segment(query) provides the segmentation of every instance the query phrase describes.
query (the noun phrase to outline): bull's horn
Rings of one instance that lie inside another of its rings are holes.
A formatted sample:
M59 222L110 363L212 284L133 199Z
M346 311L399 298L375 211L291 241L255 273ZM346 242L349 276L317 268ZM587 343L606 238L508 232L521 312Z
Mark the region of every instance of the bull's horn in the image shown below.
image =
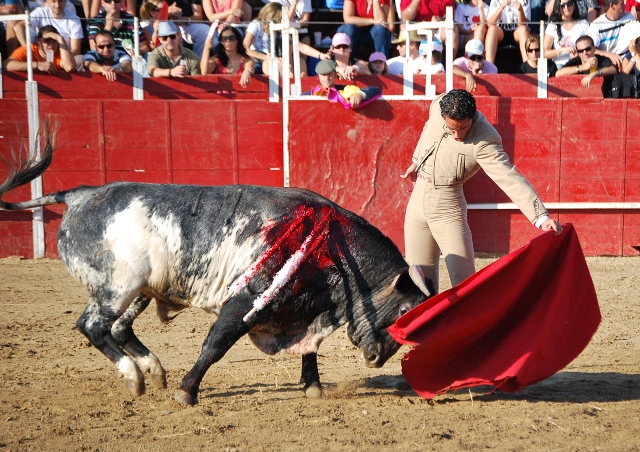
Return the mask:
M421 267L417 265L412 265L409 269L409 275L414 283L425 295L425 296L430 297L434 295L429 289L426 284L425 277Z

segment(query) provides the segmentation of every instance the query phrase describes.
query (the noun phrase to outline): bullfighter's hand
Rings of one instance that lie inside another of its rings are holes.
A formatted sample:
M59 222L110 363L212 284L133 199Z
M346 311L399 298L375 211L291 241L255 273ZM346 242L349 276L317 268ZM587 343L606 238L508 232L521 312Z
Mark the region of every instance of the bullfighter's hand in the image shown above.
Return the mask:
M546 232L547 231L554 230L556 236L560 235L563 231L563 227L562 226L557 220L553 219L548 219L541 224L541 230Z

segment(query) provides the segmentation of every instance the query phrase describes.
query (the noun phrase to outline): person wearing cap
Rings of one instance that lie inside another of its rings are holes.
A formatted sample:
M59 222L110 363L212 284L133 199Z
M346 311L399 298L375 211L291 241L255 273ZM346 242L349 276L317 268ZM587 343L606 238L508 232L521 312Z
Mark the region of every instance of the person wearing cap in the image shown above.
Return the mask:
M161 22L158 28L158 36L161 42L161 46L157 47L149 54L148 61L148 72L153 77L175 77L182 78L188 75L200 75L200 59L196 53L183 47L180 43L181 37L177 27L171 20L165 22Z
M462 185L481 169L495 182L520 209L530 222L543 231L553 230L557 236L562 232L562 226L554 219L550 218L547 210L531 184L518 172L503 149L501 137L496 130L477 109L474 97L467 90L455 89L437 97L431 104L428 118L412 157L412 162L401 178L411 178L415 183L406 211L404 227L406 258L408 265L419 265L425 277L433 282L437 294L439 285L438 272L441 251L444 258L452 285L456 286L475 272L473 242L467 219L467 206Z
M401 16L402 22L417 22L444 21L446 17L446 8L450 6L455 8L455 0L401 0L400 4ZM458 28L454 26L453 47L453 56L457 55L459 44L459 35ZM446 43L446 30L444 26L438 29L437 36L441 42Z
M391 37L391 33L394 29L396 20L394 8L390 7L390 0L345 0L343 8L343 19L345 24L340 26L337 31L348 35L354 50L361 46L373 47L376 52L380 52L387 56L389 55Z
M476 82L474 76L476 74L497 74L498 70L495 65L484 58L484 46L480 40L472 39L465 46L465 55L454 60L452 69L455 76L465 78L466 82L466 89L470 92L476 90Z
M331 60L322 60L316 66L315 70L320 84L315 87L310 91L303 94L307 95L311 95L327 97L329 101L342 104L344 108L358 108L371 102L381 96L381 89L378 87L368 87L360 88L355 85L335 85L335 80L337 75L336 71L337 67L335 61Z
M419 47L419 53L421 57L416 61L419 63L414 66L414 73L419 74L425 74L430 73L433 75L445 73L445 69L442 63L442 58L443 46L441 42L433 40L431 44L431 61L428 60L428 42L422 42Z
M380 52L375 52L370 55L368 67L372 75L384 75L388 73L388 70L386 62L387 60L386 56Z
M404 71L404 63L407 55L406 42L406 32L402 30L398 38L392 41L392 44L395 44L400 56L392 58L387 61L387 65L389 69L389 74L396 75L403 75ZM419 64L420 55L419 54L419 46L421 42L421 38L415 30L409 32L409 48L408 52L409 60L409 67L412 68L412 73L414 72L413 67L414 64Z
M351 45L351 41L348 35L344 33L338 32L332 37L332 45L330 50L331 58L336 62L336 72L339 79L344 80L352 80L357 75L371 75L367 62L357 59L353 55Z
M531 4L530 0L490 0L489 9L487 21L489 25L486 34L485 40L486 52L486 59L494 64L499 43L503 43L503 45L515 45L519 47L521 54L522 61L526 61L527 57L525 47L525 43L530 34L527 24L531 19Z

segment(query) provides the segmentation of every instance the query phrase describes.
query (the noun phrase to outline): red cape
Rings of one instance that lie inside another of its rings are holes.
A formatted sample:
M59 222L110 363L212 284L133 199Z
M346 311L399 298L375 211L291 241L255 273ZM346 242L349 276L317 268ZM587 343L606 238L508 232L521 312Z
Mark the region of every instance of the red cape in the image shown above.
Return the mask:
M551 231L534 238L528 244L491 264L453 288L431 298L402 317L389 330L395 339L404 344L418 345L402 359L403 374L414 390L423 397L431 398L448 390L480 385L492 385L508 392L514 392L549 377L566 366L581 353L597 330L601 317L595 290L576 232L571 224L565 224L563 233L556 237Z

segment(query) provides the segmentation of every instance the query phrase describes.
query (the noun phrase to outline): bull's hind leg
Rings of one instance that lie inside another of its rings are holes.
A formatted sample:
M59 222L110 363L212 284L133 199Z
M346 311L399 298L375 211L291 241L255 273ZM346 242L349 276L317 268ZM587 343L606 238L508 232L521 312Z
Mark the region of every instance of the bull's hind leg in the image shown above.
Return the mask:
M302 370L300 383L305 385L303 390L307 398L319 399L323 396L317 364L317 353L311 353L302 355Z
M151 297L141 293L136 298L129 306L122 316L115 322L111 328L111 333L121 347L136 360L143 373L150 372L150 381L155 386L162 389L167 388L166 373L159 360L136 336L133 330L132 325L137 316L145 310L151 301Z
M104 303L100 302L97 297L91 295L87 307L76 323L78 330L87 337L92 344L116 365L119 371L124 377L125 385L131 394L138 396L144 394L144 377L141 371L133 359L124 352L111 334L111 327L120 315L115 309L112 309Z

